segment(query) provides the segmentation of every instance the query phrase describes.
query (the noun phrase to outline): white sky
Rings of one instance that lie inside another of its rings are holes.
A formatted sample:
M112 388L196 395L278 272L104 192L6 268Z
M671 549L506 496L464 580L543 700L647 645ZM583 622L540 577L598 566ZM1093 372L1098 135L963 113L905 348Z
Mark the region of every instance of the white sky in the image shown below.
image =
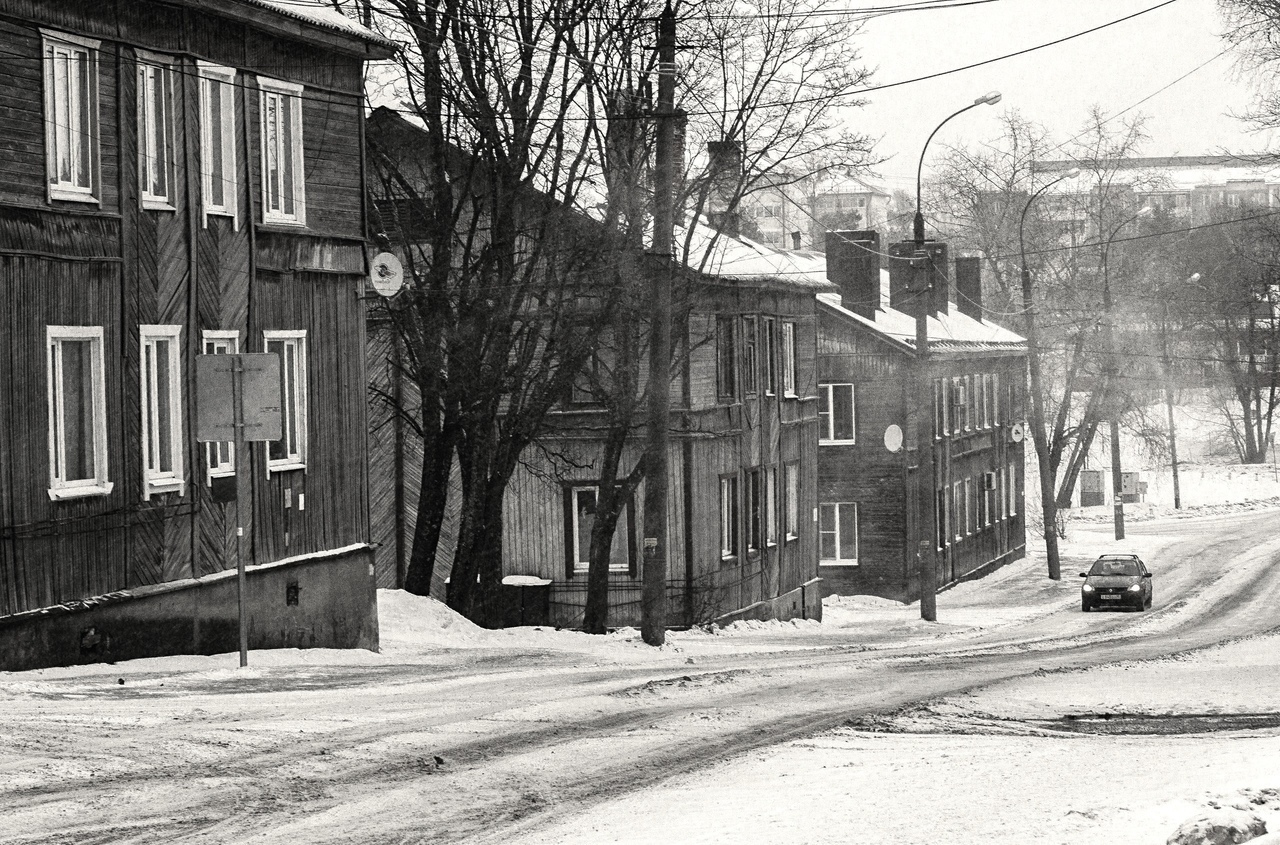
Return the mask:
M1149 117L1147 155L1189 155L1257 151L1269 147L1269 135L1253 133L1230 113L1243 111L1251 100L1252 85L1240 72L1233 52L1212 58L1227 46L1218 35L1224 28L1214 0L1178 0L1168 6L1071 41L967 71L869 94L867 106L851 114L856 128L881 139L876 152L893 158L879 168L887 188L913 188L916 163L929 132L946 116L989 90L1001 90L1004 100L996 107L979 107L949 123L930 144L930 157L948 143L985 141L1000 134L994 118L1004 109L1017 108L1027 117L1047 126L1055 142L1062 142L1078 132L1092 103L1112 115L1152 96L1128 115L1141 111ZM858 42L865 63L877 70L871 84L883 84L962 66L1051 41L1156 5L1160 0L999 0L984 5L881 16L868 22ZM1204 63L1201 68L1159 94L1154 93Z

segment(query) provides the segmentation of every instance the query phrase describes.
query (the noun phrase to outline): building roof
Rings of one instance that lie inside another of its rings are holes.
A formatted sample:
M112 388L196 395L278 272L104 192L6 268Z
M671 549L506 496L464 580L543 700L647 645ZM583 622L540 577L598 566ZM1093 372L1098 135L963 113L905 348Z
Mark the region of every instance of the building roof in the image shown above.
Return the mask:
M931 351L946 352L1026 352L1027 346L1025 338L991 321L977 319L961 312L952 304L947 313L930 316L926 321ZM914 316L891 307L884 301L875 312L874 320L842 307L840 293L818 293L818 304L829 311L870 330L905 351L915 351L916 320ZM888 271L882 270L882 290L888 290Z
M817 291L833 291L838 288L826 280L825 257L815 252L779 249L740 235L717 234L707 222L694 228L685 266L706 276ZM688 229L678 228L676 232L676 245L683 245L688 237Z
M1116 171L1115 182L1122 185L1125 181L1123 171L1133 171L1156 176L1159 182L1155 185L1144 189L1144 192L1187 191L1200 187L1230 187L1232 183L1280 183L1280 158L1269 156L1197 156L1139 157L1102 161L1044 160L1034 162L1033 169L1037 172L1050 173L1067 171L1078 166L1083 170L1079 176L1063 181L1061 190L1089 191L1094 185L1094 176L1090 168L1098 167Z
M245 4L259 7L313 26L358 39L382 48L389 52L396 48L396 44L344 15L329 5L324 5L318 0L240 0Z

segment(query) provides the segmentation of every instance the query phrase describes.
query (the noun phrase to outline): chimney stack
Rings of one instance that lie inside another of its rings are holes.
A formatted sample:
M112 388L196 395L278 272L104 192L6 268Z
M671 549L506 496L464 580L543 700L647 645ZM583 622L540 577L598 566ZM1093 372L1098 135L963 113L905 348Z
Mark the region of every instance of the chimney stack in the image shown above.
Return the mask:
M826 232L826 257L827 279L841 288L841 307L873 320L881 303L880 280L880 236L873 230Z
M955 263L956 308L962 313L980 321L983 317L983 303L981 277L981 259L977 257L956 257Z
M911 314L915 313L915 294L910 290L916 270L910 264L915 252L915 241L905 241L890 245L890 307ZM947 313L949 309L948 246L942 242L925 242L924 248L928 256L926 271L930 285L928 296L928 313L934 315Z
M730 212L730 205L740 185L742 174L742 149L736 141L724 140L708 142L709 168L709 190L706 208L709 221L719 232L735 237L740 234L740 215L737 205Z

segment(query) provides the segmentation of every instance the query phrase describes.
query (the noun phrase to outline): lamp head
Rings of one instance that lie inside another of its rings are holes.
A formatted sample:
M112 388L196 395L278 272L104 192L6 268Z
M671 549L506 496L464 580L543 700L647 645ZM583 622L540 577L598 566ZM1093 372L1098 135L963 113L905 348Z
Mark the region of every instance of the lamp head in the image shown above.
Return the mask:
M1197 283L1202 278L1200 272L1195 272L1186 280L1190 283Z
M1070 179L1078 178L1081 172L1080 168L1076 167L1071 169L1065 173L1063 178Z
M974 100L974 105L994 105L1000 102L1002 98L1002 94L998 91L991 91Z

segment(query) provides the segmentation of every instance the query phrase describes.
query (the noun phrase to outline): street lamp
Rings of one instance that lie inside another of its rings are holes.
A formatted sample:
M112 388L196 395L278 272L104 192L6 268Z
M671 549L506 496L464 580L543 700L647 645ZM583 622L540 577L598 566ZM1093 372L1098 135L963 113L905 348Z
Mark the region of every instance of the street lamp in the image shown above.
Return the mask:
M1042 374L1040 365L1036 313L1032 289L1032 276L1027 261L1024 232L1026 217L1034 202L1050 188L1064 180L1079 177L1080 168L1073 168L1032 193L1025 205L1020 218L1018 231L1021 267L1021 282L1029 365L1032 421L1032 434L1039 472L1048 575L1051 580L1060 580L1060 563L1057 542L1057 511L1053 477L1050 471L1042 388Z
M1114 323L1112 312L1112 300L1109 282L1109 252L1114 240L1122 229L1139 218L1151 214L1151 206L1145 206L1115 227L1103 244L1102 252L1103 282L1104 339L1107 357L1107 376L1106 386L1110 417L1111 467L1113 494L1113 508L1114 536L1117 541L1125 538L1123 499L1123 478L1119 436L1119 408L1114 395L1118 371L1115 358Z
M927 323L930 297L927 253L924 249L924 221L921 202L921 191L923 162L929 143L941 128L953 118L979 105L993 105L1001 101L1001 93L993 90L946 117L929 135L921 152L917 173L916 210L914 220L913 288L916 308L916 360L914 370L914 411L917 416L918 494L918 538L917 552L920 589L920 615L924 621L936 621L937 570L933 547L936 533L933 428L934 414L922 412L925 397L933 395L930 375L929 346Z
M1174 411L1172 393L1172 370L1168 339L1169 329L1169 296L1163 296L1162 300L1163 304L1163 323L1161 329L1162 354L1165 383L1164 387L1168 424L1174 503L1175 509L1181 509L1180 489ZM1196 271L1185 282L1192 285L1200 281L1202 275Z

